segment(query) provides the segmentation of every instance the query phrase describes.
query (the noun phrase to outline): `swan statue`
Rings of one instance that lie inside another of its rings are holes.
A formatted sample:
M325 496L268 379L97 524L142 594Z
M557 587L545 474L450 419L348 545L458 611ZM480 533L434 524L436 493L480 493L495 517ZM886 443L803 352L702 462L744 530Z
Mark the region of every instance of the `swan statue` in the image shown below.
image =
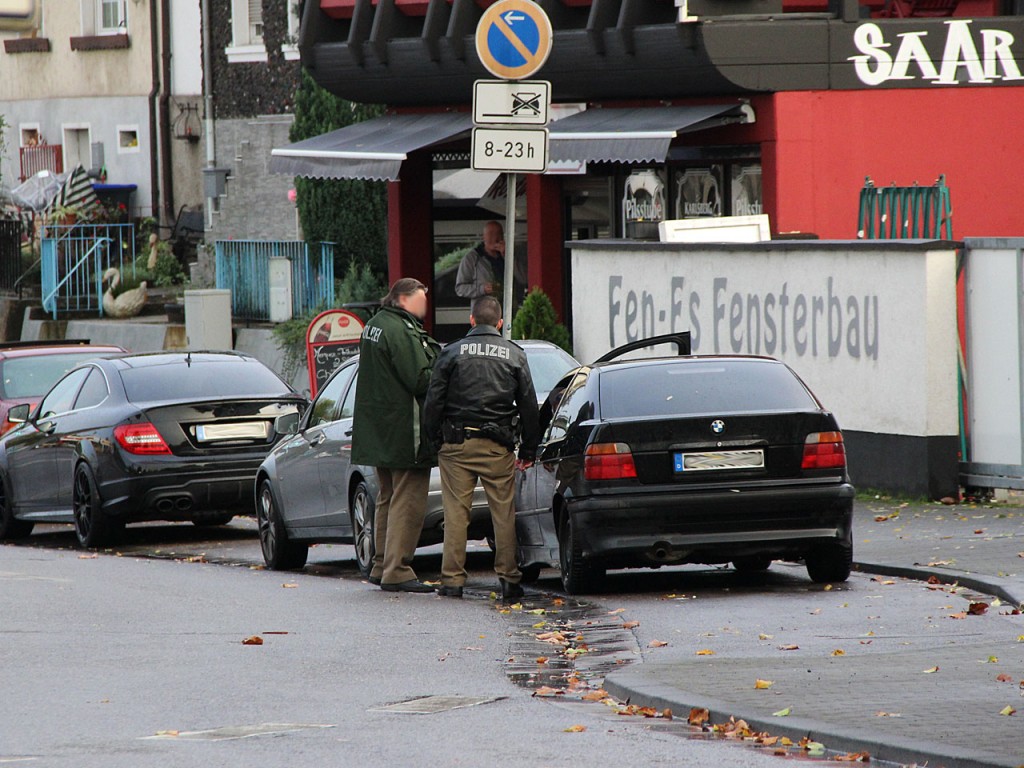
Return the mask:
M111 267L104 272L103 281L109 281L108 287L103 296L103 310L105 315L116 318L122 318L135 316L140 312L147 299L147 284L144 280L137 288L126 291L115 297L113 291L120 283L121 278L119 268Z

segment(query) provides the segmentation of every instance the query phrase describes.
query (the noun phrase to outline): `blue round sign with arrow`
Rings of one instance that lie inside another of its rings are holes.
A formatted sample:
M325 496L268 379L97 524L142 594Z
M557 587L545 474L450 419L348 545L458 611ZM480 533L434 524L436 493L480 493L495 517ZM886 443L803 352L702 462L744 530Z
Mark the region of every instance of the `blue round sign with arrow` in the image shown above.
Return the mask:
M541 7L530 0L500 0L487 8L478 25L475 38L478 56L488 71L500 78L516 80L530 77L542 67L550 54L553 35L549 18Z

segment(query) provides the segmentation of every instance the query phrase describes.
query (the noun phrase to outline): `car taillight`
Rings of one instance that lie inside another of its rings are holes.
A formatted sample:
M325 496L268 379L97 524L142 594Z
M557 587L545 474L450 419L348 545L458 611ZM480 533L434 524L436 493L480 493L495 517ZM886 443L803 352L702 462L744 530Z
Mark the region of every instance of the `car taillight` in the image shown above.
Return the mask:
M143 423L120 425L114 429L114 436L120 446L130 453L138 455L168 455L172 452L152 422Z
M596 443L588 446L585 452L584 477L588 480L606 480L632 478L636 478L637 474L631 451L628 445L624 443Z
M841 468L846 466L846 457L842 434L838 431L809 434L805 442L801 469Z

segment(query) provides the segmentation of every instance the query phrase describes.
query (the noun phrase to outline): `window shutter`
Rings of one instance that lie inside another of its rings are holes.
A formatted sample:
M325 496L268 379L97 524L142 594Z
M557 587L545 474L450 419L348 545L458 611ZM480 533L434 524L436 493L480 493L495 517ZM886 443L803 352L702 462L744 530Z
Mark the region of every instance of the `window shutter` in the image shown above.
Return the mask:
M262 24L262 0L248 0L248 17L250 25Z

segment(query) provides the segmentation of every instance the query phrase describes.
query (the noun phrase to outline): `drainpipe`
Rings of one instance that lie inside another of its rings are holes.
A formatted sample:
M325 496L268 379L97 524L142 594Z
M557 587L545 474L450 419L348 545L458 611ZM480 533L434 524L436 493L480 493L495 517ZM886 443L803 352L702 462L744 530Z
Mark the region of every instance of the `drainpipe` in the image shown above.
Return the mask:
M150 34L152 78L152 87L148 97L149 107L150 147L151 197L152 216L157 219L160 215L159 164L158 150L159 142L157 115L157 99L160 87L160 74L158 32L158 11L155 2L150 2Z
M204 128L206 151L206 167L210 169L214 168L216 164L216 148L214 130L214 107L212 67L212 37L210 23L210 0L201 0L201 12L203 59ZM214 197L206 197L207 230L212 229L213 221ZM204 187L207 186L204 180Z
M166 221L171 222L175 221L175 208L172 165L172 143L170 113L171 62L170 0L159 0L160 9L162 70L161 75L161 93L159 101L160 115L160 134L161 174L163 181L163 197Z

